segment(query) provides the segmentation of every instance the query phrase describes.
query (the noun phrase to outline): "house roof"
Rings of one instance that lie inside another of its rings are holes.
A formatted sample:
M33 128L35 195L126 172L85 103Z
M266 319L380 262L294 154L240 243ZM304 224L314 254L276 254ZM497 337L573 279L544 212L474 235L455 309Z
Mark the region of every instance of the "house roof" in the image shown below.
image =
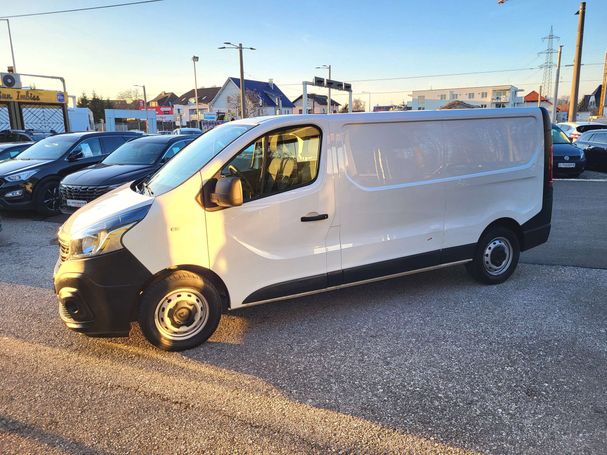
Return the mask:
M261 99L264 106L277 107L276 98L279 97L283 108L294 108L293 104L278 87L276 84L271 84L266 82L244 79L245 90L255 92ZM231 77L227 79L232 82L240 89L240 78Z
M535 102L536 103L538 102L539 94L537 91L534 90L524 96L524 102L529 103ZM552 104L546 97L542 96L541 98L541 102L547 102L548 104Z
M583 112L591 110L589 106L592 98L594 98L595 106L599 107L602 87L602 84L599 84L597 88L589 95L584 95L578 104L578 111Z
M440 109L469 109L476 108L479 106L475 106L464 102L460 100L455 100L446 104L439 108Z
M163 91L151 100L148 101L148 105L151 102L157 102L158 106L164 106L162 107L172 106L175 102L177 98L176 94L172 92L165 92Z
M220 87L209 87L205 88L198 88L198 102L201 103L206 104L210 103L212 99L216 96L220 89ZM195 89L192 89L178 97L174 104L183 105L187 105L190 99L193 99L195 96Z
M326 106L328 97L327 95L314 94L312 93L313 94L308 94L308 102L313 101L318 104L321 105ZM334 106L339 106L342 105L333 99L331 99L331 105ZM300 95L295 99L291 102L295 103L302 99L304 95Z

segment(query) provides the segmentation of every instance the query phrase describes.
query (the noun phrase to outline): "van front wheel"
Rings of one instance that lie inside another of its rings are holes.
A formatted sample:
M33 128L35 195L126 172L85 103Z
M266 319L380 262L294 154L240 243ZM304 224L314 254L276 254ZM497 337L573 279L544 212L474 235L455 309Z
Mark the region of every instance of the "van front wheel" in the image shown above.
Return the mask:
M139 324L143 333L149 342L161 349L169 351L178 351L192 348L201 344L207 340L217 328L221 315L221 299L219 293L213 283L195 274L185 271L179 271L153 283L144 291L139 310Z
M520 244L517 235L511 230L502 226L497 226L490 229L482 236L477 245L475 255L472 261L467 263L466 267L471 276L481 283L490 284L498 284L507 280L512 274L517 266L520 254Z

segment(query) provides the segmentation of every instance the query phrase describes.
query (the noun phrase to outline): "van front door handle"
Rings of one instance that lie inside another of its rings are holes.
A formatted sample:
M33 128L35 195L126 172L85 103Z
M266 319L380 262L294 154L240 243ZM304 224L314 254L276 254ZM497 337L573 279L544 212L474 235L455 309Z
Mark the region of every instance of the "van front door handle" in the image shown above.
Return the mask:
M315 221L324 220L328 219L328 214L312 214L301 217L301 222L308 222Z

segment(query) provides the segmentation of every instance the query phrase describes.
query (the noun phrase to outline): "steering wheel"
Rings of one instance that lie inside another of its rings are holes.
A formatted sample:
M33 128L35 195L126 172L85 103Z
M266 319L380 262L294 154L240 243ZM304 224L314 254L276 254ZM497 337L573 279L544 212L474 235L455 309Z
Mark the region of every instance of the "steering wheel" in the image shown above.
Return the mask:
M250 182L246 179L246 178L235 166L230 164L227 168L230 173L234 176L239 177L240 179L244 184L245 189L249 194L249 198L245 198L245 200L248 199L252 198L254 194L254 189Z

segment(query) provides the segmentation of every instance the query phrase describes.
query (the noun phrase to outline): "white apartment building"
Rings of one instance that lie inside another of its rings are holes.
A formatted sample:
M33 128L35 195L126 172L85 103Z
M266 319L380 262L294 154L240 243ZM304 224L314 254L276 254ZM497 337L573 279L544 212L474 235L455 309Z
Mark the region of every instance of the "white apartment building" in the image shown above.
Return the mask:
M471 105L483 108L492 108L521 107L523 104L523 98L516 95L523 90L511 85L497 85L493 86L487 86L454 88L423 90L416 90L411 93L412 100L411 105L413 110L436 110L453 101L458 100Z

